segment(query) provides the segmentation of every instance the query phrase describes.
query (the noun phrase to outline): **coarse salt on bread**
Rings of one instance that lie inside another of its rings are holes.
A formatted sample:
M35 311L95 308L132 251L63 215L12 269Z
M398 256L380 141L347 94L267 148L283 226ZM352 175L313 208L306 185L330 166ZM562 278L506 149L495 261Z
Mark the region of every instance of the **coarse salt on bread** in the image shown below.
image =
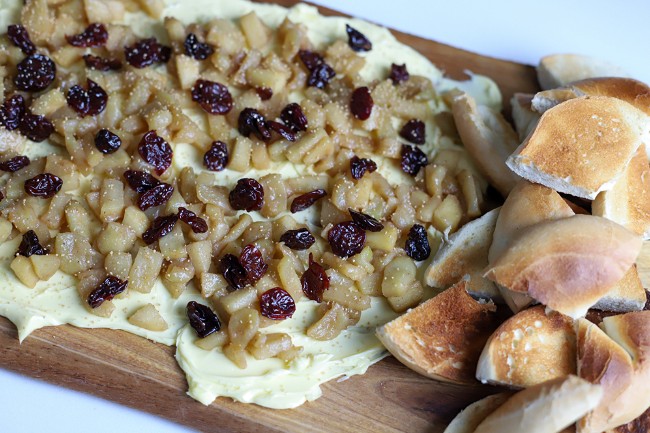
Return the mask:
M464 279L455 285L383 326L377 329L377 336L386 348L399 360L408 367L425 376L446 382L465 383L476 383L475 374L477 362L481 351L488 338L501 321L495 305L491 302L477 301L466 292L468 282Z
M531 94L515 93L511 99L512 116L516 130L520 140L523 141L535 127L540 118L540 114L532 109L532 101L535 95Z
M598 193L612 188L639 147L650 140L650 124L648 116L626 102L615 98L595 96L571 99L550 109L543 114L535 129L514 153L506 161L507 166L520 176L532 182L539 183L557 191L588 199L594 199Z
M494 332L487 342L478 362L476 376L478 380L487 383L523 388L541 383L553 379L576 373L576 340L573 319L556 312L547 311L545 306L539 305L520 312L507 320Z
M613 76L622 77L629 77L628 73L618 66L606 61L588 56L572 54L554 54L541 58L537 68L537 74L539 83L542 89L553 89L567 84L571 82L594 77L609 77Z
M452 420L443 433L473 433L478 425L489 415L508 400L512 394L504 392L488 396L471 404L464 409Z
M536 224L517 237L501 255L490 263L486 276L498 284L516 292L523 293L559 312L574 318L582 317L633 265L641 248L641 239L621 226L604 218L586 215L575 215L570 217Z
M590 383L573 375L569 375L527 388L515 394L507 401L481 422L474 433L557 433L570 426L578 419L598 405L603 395L602 387Z

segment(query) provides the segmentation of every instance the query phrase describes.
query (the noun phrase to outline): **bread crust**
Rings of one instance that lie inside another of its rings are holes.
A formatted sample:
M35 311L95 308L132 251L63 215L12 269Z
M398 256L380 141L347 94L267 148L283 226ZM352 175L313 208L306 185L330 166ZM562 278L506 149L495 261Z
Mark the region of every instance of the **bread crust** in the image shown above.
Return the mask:
M512 393L503 392L505 393L494 394L486 397L471 404L464 409L452 420L443 433L473 433L478 425L490 414L504 403L511 397Z
M596 77L610 77L614 76L627 77L630 75L618 66L600 59L582 55L570 54L553 54L541 58L537 70L538 80L542 89L553 89L567 84L571 82Z

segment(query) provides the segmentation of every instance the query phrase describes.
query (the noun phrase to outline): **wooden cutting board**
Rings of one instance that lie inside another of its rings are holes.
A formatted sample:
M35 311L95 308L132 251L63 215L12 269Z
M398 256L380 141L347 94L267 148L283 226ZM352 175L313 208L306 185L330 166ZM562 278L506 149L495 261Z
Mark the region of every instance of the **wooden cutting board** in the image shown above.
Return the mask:
M207 407L185 395L187 387L184 376L173 358L174 349L145 340L122 331L81 329L68 326L46 328L36 331L20 345L13 324L0 317L0 366L65 387L89 393L205 431L217 432L228 431L310 432L315 431L348 432L441 432L452 417L467 404L497 390L483 386L463 387L440 383L417 375L391 357L370 368L367 374L339 382L334 381L323 385L323 397L293 410L271 410L252 405L239 404L222 397ZM492 77L500 85L506 105L514 91L533 92L538 89L533 67L486 57L395 31L398 39L418 50L453 78L464 78L464 69ZM279 0L275 2L287 6L297 3L291 0ZM338 13L320 8L326 16Z

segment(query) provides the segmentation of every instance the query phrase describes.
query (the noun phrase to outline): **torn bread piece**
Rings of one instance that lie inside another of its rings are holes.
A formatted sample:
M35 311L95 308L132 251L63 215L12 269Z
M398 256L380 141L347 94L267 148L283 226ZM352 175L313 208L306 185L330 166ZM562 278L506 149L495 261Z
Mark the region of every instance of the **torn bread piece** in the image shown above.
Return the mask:
M506 161L507 166L520 176L533 182L542 184L557 191L588 199L594 199L598 193L612 188L639 147L650 140L650 120L646 115L626 102L615 98L595 96L571 99L545 112L534 130L522 144Z
M452 420L443 433L473 433L478 426L484 419L507 401L511 397L512 393L508 393L504 392L488 396L471 404L464 409Z
M476 101L466 93L461 93L452 97L452 112L456 126L464 146L481 172L496 189L500 192L502 196L506 197L519 178L505 166L506 159L516 149L520 142L516 133L500 113L486 106L477 105Z
M650 432L650 407L644 413L632 421L626 424L620 426L608 431L607 433L646 433Z
M551 89L566 85L571 82L594 77L609 77L613 76L624 77L629 77L630 75L618 66L606 61L588 56L572 54L555 54L542 57L537 68L537 75L539 83L542 89Z
M533 131L541 115L533 109L532 102L535 95L531 94L515 93L511 99L512 115L516 131L517 131L520 141L524 141L527 136Z
M617 281L611 289L595 304L590 308L605 311L622 313L643 310L647 302L646 293L640 278L636 265L633 265L625 274L621 280Z
M603 395L602 388L578 377L573 375L569 375L527 388L515 394L501 406L483 420L476 429L474 433L495 433L514 432L537 433L557 433L568 427L599 404Z
M523 388L576 373L576 340L573 319L553 311L547 311L545 306L539 305L520 312L499 326L489 339L479 359L476 376L481 382Z
M501 255L490 263L486 276L496 283L513 291L526 294L543 304L573 318L581 317L632 267L641 248L641 239L621 226L604 218L585 215L575 215L570 217L536 224L517 237Z
M645 146L640 146L636 153L626 168L623 174L609 191L600 192L592 204L592 214L604 217L620 224L632 231L640 235L646 240L650 239L650 166Z
M501 295L493 282L483 277L483 272L488 263L488 251L493 240L493 233L499 213L500 207L485 214L481 217L464 225L457 232L453 233L435 255L425 273L425 281L428 286L445 289L456 283L465 275L469 275L470 277L467 287L468 292L477 296L491 299L496 302L503 302Z
M496 311L496 306L491 302L477 301L466 292L468 281L464 279L455 285L385 325L377 329L377 336L386 348L399 360L408 367L425 376L446 382L463 383L476 383L475 374L476 366L480 353L488 338L502 321Z

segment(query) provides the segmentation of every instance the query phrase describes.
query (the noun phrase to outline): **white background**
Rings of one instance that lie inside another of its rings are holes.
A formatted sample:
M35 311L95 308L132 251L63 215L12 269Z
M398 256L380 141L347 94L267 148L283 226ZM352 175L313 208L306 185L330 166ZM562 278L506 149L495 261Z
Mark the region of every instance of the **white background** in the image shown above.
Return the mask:
M316 3L407 32L494 57L535 64L541 56L552 53L567 52L599 56L619 65L639 79L650 83L650 63L647 46L650 39L650 1L574 0L517 1L463 0L313 0ZM90 431L94 433L126 433L137 432L176 433L192 431L166 421L89 396L49 385L0 370L0 433L69 433Z

